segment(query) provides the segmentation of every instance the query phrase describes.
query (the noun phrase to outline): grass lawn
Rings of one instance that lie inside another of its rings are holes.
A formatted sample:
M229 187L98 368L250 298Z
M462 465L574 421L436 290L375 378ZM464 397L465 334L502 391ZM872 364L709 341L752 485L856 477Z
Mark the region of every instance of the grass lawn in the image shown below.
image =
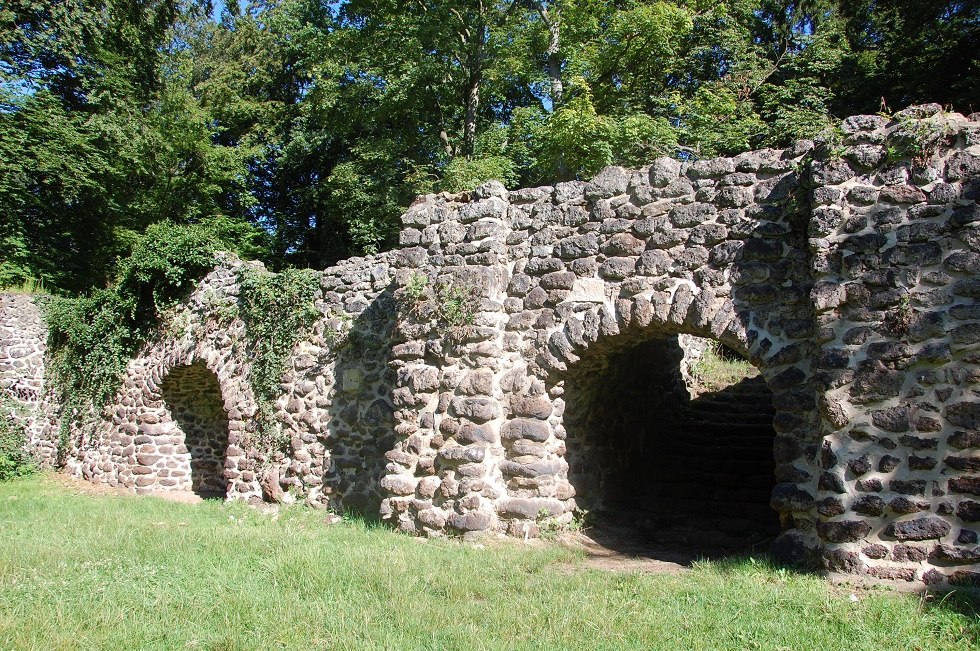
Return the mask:
M449 541L422 541L355 520L325 526L322 513L295 507L272 517L238 504L181 504L150 498L81 494L43 475L0 484L0 649L216 649L702 649L843 650L980 649L980 622L965 594L929 601L873 589L852 594L823 580L750 560L701 564L681 575L628 574L588 569L581 557L558 547L527 547L513 540L481 546Z

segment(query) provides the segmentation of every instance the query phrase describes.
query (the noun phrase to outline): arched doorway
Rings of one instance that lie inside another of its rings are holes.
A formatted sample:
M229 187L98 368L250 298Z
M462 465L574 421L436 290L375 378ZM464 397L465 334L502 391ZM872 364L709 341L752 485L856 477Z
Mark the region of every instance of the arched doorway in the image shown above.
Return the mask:
M615 341L588 349L564 379L564 414L569 480L575 488L577 505L589 512L596 540L610 546L659 547L679 551L693 558L763 550L780 529L777 514L769 506L774 480L772 395L758 371L734 351L708 340L672 334L641 340Z
M174 436L175 442L182 437L184 451L178 448L189 467L191 490L203 498L224 498L227 493L227 481L224 476L224 467L228 444L228 418L217 377L201 361L172 368L162 382L162 396L176 429Z

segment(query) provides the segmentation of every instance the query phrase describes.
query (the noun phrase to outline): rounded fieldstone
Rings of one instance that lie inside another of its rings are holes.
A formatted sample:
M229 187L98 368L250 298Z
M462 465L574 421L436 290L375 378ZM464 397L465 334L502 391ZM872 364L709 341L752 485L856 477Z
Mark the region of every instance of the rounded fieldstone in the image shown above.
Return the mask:
M845 508L842 502L839 498L832 497L828 497L817 502L817 512L824 517L833 517L841 515L845 512Z
M900 514L908 514L930 510L929 504L925 502L909 500L907 497L897 497L888 502L888 507L894 512Z
M848 461L848 468L854 475L859 476L865 474L871 470L871 464L868 455L866 454Z
M949 490L954 493L975 495L980 497L980 476L966 476L951 478L948 483Z
M548 423L540 420L524 418L516 418L505 423L501 429L501 438L505 440L527 439L532 441L543 442L550 438L550 429Z
M884 455L880 460L878 466L878 471L884 473L891 472L901 464L901 460L895 456L889 455Z
M808 492L799 488L796 484L786 483L782 483L776 485L773 489L770 504L773 509L779 512L808 511L814 505L814 497Z

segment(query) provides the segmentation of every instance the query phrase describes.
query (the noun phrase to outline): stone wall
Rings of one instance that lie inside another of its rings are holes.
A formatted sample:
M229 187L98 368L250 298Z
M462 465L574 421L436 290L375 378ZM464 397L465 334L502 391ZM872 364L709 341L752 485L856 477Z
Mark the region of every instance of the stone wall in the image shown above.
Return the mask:
M47 331L34 297L26 294L6 293L0 295L0 389L4 400L0 405L5 415L26 429L29 446L42 466L50 467L54 465L57 455L57 424L53 417L53 410L44 397L44 374Z
M509 193L492 183L469 195L427 197L404 215L403 248L392 257L400 286L425 267L432 283L479 286L481 299L473 326L454 336L436 321L409 319L399 324L393 349L399 382L395 391L397 444L382 485L391 495L383 505L383 515L404 530L430 532L446 529L466 532L495 529L518 535L535 530L543 515L568 523L589 495L577 495L568 462L609 453L609 445L590 436L569 436L571 419L582 400L580 386L617 358L651 342L688 334L718 340L751 360L764 375L774 396L777 452L776 478L794 487L807 486L814 474L803 448L819 446L820 430L810 360L816 349L807 242L808 213L800 173L813 143L802 143L790 150L753 152L738 157L685 164L665 158L642 170L606 169L590 183L575 182ZM776 502L790 529L797 530L792 504ZM597 484L596 469L580 486ZM658 399L672 400L667 390Z
M393 445L389 340L394 318L388 262L384 257L352 259L321 273L322 299L317 303L322 317L290 354L275 415L281 435L288 443L288 452L268 459L256 443L256 402L248 380L251 369L243 322L236 316L240 269L247 266L262 273L261 266L224 255L185 302L161 326L159 336L129 363L119 394L94 420L73 424L62 452L67 472L92 481L148 492L160 490L194 490L206 495L290 501L300 499L313 506L377 510L381 497L379 483L386 451ZM0 349L0 368L13 367L4 387L33 386L32 400L37 404L43 365L43 327L36 309L27 297L3 297L17 308L3 312L4 335ZM54 454L58 447L58 426L49 424L37 444ZM21 340L30 340L36 354L28 367L21 363ZM54 419L57 409L38 409L36 423Z
M709 516L719 527L767 497L783 531L773 548L784 553L818 552L829 569L926 582L974 582L980 579L976 524L980 519L980 409L977 394L980 246L980 123L929 106L908 109L893 123L873 115L846 119L843 142L834 146L802 141L790 148L689 163L663 158L640 170L607 168L591 181L509 191L491 182L469 193L425 196L406 211L399 249L383 256L350 260L322 274L321 319L292 352L276 413L290 450L269 460L252 446L256 405L249 388L242 324L234 315L239 261L226 257L202 283L156 340L129 365L123 389L95 427L73 429L67 469L89 479L146 490L195 489L195 462L212 479L220 462L225 494L373 511L400 529L427 535L535 534L542 522L568 523L581 507L596 508L628 496L655 511L660 496ZM728 439L715 430L710 454L696 453L696 441L665 437L656 419L669 410L676 425L697 405L685 396L683 350L691 336L720 342L757 366L766 386L745 389L750 403L772 394L769 458L756 456L733 425ZM24 330L18 310L5 310L6 332ZM0 363L13 357L7 343L0 347ZM727 473L734 483L714 482Z
M980 304L980 207L980 135L976 123L948 122L943 131L957 133L958 148L941 156L888 165L886 143L890 129L883 118L864 116L843 122L853 144L842 161L831 161L814 166L813 215L808 233L816 284L812 294L817 313L815 371L822 421L816 493L817 529L830 567L847 571L870 571L874 576L941 582L951 575L955 581L976 582L980 549L977 544L980 515L980 384ZM908 110L909 117L926 117L935 112L935 106Z

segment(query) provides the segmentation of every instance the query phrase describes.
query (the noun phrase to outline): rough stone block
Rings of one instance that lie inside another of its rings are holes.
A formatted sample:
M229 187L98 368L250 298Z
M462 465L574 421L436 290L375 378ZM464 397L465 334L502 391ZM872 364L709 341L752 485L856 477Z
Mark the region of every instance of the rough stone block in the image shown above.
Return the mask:
M527 439L532 441L543 442L550 438L550 429L547 423L536 419L516 418L505 423L501 429L501 439L508 440Z
M817 523L817 530L818 534L823 540L834 543L856 542L867 536L871 531L871 526L863 521L846 520L826 522L822 521Z
M951 528L949 523L938 517L927 517L917 519L900 521L889 524L885 531L886 535L902 541L916 541L942 538L948 534Z
M956 477L949 480L948 485L950 492L961 494L966 494L980 496L980 476L965 476L963 477Z

